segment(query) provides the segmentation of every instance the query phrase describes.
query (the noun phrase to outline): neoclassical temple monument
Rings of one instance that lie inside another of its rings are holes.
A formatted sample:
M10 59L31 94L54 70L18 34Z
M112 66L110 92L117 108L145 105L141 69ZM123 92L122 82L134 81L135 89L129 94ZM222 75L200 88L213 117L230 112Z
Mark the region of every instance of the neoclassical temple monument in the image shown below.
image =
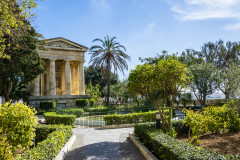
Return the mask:
M44 42L44 44L38 45L38 52L45 65L46 71L38 77L32 83L27 89L31 92L31 96L29 97L30 105L38 107L41 101L48 100L56 100L57 106L60 107L74 106L76 99L81 98L88 98L89 96L85 95L84 68L84 55L88 48L86 47L61 37L60 38L46 39Z

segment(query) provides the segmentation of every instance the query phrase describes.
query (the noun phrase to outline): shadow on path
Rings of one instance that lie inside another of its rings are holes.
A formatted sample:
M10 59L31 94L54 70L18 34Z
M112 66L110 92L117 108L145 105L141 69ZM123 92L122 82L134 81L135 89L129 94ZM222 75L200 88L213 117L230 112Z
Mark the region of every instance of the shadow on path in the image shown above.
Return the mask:
M66 160L143 160L145 159L134 145L128 137L124 142L119 142L121 143L115 142L101 142L88 145L82 147L76 148L69 152L65 159ZM125 136L122 136L119 138L124 137L125 139Z

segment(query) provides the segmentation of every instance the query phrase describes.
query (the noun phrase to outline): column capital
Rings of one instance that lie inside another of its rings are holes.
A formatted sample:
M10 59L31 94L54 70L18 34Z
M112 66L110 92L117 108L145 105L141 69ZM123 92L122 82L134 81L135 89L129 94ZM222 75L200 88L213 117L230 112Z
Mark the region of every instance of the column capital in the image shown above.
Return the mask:
M64 61L68 62L72 61L69 59L64 59Z
M54 58L49 58L50 61L56 61L58 59Z

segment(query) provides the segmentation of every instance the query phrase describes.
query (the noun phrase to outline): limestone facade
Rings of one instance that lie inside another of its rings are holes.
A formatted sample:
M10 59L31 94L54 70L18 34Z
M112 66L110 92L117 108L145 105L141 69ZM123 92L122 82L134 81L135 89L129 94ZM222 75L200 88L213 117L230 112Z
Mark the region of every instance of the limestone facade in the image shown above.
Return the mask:
M85 90L84 85L85 87L84 76L84 53L87 52L88 48L76 43L61 37L57 38L49 39L44 40L44 43L38 45L38 51L39 55L43 61L46 69L45 72L35 79L30 86L31 96L44 96L47 100L46 96L50 96L53 100L55 95L56 96L64 98L64 95L68 97L68 100L70 95L85 95ZM36 97L34 98L30 97L30 99L36 99ZM41 100L44 98L38 98Z

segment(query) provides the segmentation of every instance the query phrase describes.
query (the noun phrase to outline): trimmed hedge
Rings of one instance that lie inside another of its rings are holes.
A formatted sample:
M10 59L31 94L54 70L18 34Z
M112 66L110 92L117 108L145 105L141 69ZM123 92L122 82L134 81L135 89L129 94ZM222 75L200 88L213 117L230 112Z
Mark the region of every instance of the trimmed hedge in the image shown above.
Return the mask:
M105 115L109 113L111 113L112 109L113 108L105 107L101 107L103 106L99 107L91 108L87 108L83 109L86 111L84 112L89 112L90 117L92 115Z
M116 113L112 115L108 115L104 116L104 120L106 125L111 125L126 124L141 123L148 122L152 122L156 121L156 112L158 111L148 111L150 112L130 113L132 114L119 115Z
M72 135L72 127L70 126L63 126L55 127L57 126L43 127L41 126L42 130L46 132L42 133L45 135L47 135L54 127L56 130L49 134L46 139L41 142L35 147L29 151L23 154L18 158L21 160L37 160L54 159L63 147L68 141Z
M84 114L84 110L82 109L76 108L74 109L66 109L57 111L57 114L66 115L76 115L76 117L80 117L82 114L83 112Z
M49 134L57 130L61 129L65 127L64 125L38 125L36 126L35 135L36 133L35 139L35 143L37 144L42 141L46 139Z
M231 156L231 158L227 156L225 156L213 151L208 151L200 147L194 146L188 143L182 142L170 136L163 133L162 130L158 130L155 128L155 124L151 123L152 124L136 124L134 128L134 132L140 139L143 143L156 157L157 159L174 160L172 159L190 160L188 159L195 160L203 160L216 159L220 160L231 159L239 159L235 156Z
M40 102L40 109L43 110L48 110L56 108L56 102L53 100L49 101L46 101Z
M89 100L87 99L77 99L76 102L76 106L82 108L87 107L87 106L89 102Z
M44 112L44 117L46 121L47 124L59 124L70 125L74 125L76 117L76 115L58 115L54 112L46 112L45 114Z

